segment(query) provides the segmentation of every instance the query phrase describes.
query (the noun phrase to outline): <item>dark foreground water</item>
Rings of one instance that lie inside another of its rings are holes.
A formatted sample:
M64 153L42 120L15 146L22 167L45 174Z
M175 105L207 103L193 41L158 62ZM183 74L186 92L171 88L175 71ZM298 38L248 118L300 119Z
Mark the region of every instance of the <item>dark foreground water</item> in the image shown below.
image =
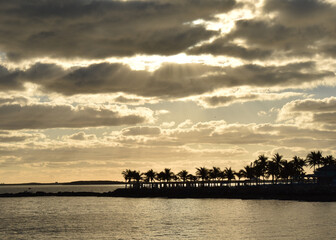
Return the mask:
M336 239L336 203L284 201L272 200L242 200L220 199L147 199L96 197L27 197L23 198L0 198L0 239L116 239L264 239L324 239Z

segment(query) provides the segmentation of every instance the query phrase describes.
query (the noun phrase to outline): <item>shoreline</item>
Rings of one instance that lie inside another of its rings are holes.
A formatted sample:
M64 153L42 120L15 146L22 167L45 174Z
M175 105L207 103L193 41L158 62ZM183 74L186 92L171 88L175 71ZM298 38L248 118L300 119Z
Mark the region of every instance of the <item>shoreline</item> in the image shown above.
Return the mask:
M25 197L115 197L138 198L189 198L238 199L249 200L247 199L282 200L307 201L326 202L336 202L336 186L314 185L263 185L261 186L222 187L208 187L186 188L166 188L156 189L144 188L138 189L126 188L119 188L111 192L97 193L99 192L59 192L55 193L38 191L36 192L4 193L0 194L0 198Z

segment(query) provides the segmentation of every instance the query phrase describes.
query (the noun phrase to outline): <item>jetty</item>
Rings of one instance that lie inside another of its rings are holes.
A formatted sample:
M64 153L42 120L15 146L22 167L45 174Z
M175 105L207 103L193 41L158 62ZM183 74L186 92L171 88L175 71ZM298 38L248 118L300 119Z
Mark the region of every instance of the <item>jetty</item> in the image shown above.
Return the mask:
M180 181L158 182L144 182L130 181L124 183L126 189L130 188L133 189L141 189L145 188L150 189L183 188L213 188L230 187L255 186L259 186L282 185L305 185L318 184L318 178L311 176L307 176L306 178L298 180L276 180L278 181L266 180L255 179L249 180L233 180L229 181L227 180L191 181Z

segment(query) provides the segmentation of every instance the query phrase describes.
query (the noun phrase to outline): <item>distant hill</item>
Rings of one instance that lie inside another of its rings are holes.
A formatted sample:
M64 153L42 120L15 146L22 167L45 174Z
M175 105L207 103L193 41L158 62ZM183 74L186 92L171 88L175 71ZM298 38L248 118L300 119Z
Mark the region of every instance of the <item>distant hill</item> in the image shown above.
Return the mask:
M123 184L125 183L121 181L117 181L99 180L96 180L92 181L79 181L65 182L43 183L39 183L35 182L27 183L9 184L0 184L0 186L13 185L107 185L112 184L110 185L117 184Z
M113 181L101 180L97 180L95 181L76 181L65 183L60 183L58 184L67 185L98 185L103 184L101 185L112 184L124 184L124 182L120 181Z

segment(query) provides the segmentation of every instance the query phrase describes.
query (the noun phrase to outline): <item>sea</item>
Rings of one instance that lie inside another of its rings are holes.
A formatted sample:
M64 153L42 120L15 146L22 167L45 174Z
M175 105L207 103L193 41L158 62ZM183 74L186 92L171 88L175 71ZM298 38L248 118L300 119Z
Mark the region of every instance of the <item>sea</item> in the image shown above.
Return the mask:
M177 199L155 198L125 198L103 197L24 197L20 198L0 198L0 240L31 239L37 240L56 239L148 239L249 239L275 240L279 239L288 240L295 239L299 240L308 239L332 240L336 239L336 202L309 202L274 200L207 199ZM0 192L41 191L51 192L66 191L83 191L106 192L122 186L108 185L67 186L61 185L44 186L0 186Z

